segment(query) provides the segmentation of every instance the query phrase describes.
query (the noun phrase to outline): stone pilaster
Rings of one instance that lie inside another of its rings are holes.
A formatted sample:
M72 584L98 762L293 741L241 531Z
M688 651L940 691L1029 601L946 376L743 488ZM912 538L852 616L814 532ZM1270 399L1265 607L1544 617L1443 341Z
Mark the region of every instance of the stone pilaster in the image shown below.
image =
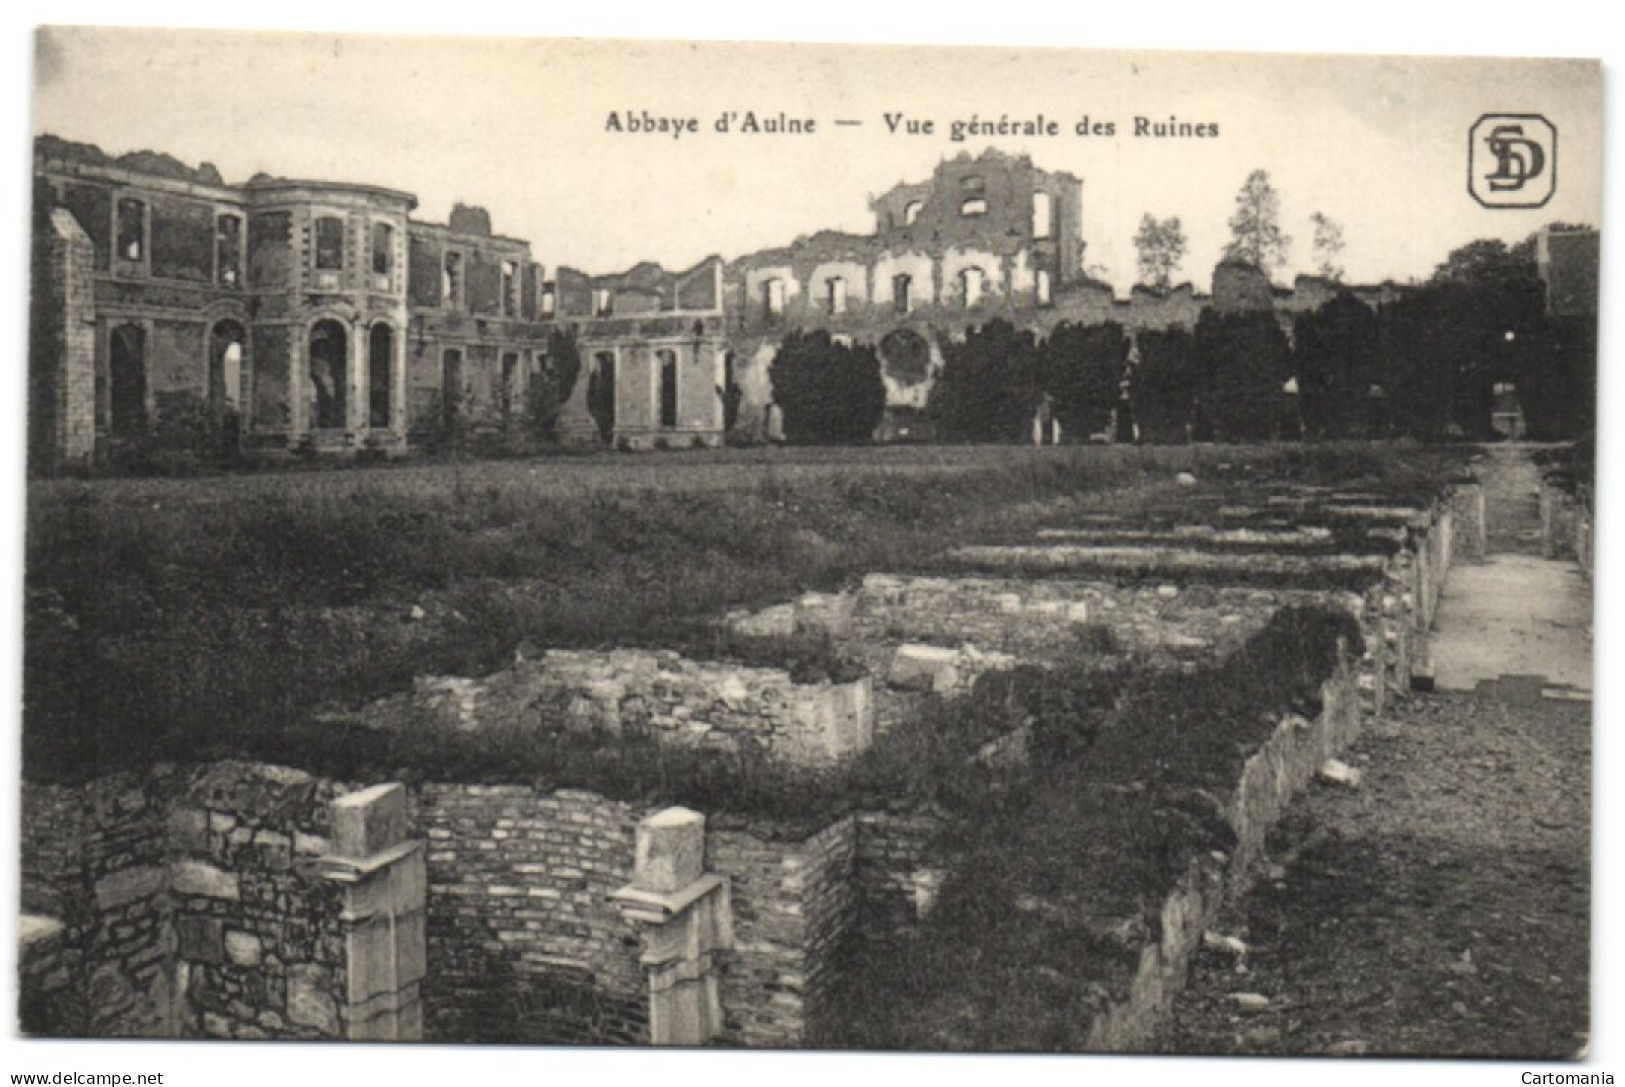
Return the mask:
M342 885L344 898L341 920L345 927L346 1002L340 1014L345 1037L354 1041L414 1041L423 1039L422 982L426 967L426 920L427 890L423 842L409 840L405 787L386 783L340 797L332 802L333 850L316 862L318 875Z
M644 819L637 828L635 869L632 883L613 895L626 917L643 928L643 952L639 958L649 982L650 1040L655 1045L703 1045L722 1032L723 1018L714 963L715 952L733 947L731 900L727 878L704 870L705 838L704 815L682 808L670 808Z

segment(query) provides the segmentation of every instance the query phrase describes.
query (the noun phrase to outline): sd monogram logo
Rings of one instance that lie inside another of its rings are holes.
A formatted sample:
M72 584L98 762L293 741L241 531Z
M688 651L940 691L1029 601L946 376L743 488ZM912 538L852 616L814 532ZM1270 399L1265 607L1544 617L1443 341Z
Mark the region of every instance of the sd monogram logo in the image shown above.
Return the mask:
M1494 209L1525 209L1542 207L1551 199L1556 187L1557 130L1548 120L1538 114L1486 114L1476 121L1469 131L1469 192L1482 206Z

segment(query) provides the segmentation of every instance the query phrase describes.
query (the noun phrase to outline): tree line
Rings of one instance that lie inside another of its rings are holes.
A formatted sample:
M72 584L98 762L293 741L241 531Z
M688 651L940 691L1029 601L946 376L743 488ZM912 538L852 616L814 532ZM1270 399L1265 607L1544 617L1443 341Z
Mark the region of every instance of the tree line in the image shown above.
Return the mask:
M1396 437L1489 439L1497 386L1514 385L1532 439L1560 439L1588 434L1595 420L1595 322L1549 318L1530 243L1513 247L1489 240L1453 252L1429 280L1374 308L1342 289L1316 311L1298 315L1287 329L1274 311L1223 314L1204 308L1193 329L1145 330L1132 338L1120 324L1058 325L1045 338L998 318L942 345L943 361L926 412L942 440L976 442L1029 441L1034 413L1047 408L1070 441L1102 435L1152 442L1285 440ZM880 423L887 402L876 348L835 342L824 332L790 335L769 371L789 441L846 442L866 440Z

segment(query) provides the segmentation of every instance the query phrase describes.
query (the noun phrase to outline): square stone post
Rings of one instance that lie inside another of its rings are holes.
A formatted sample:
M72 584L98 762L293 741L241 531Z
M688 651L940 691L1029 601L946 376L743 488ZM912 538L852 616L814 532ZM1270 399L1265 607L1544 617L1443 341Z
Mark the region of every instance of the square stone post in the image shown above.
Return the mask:
M646 818L637 826L634 881L613 894L625 917L642 928L644 940L640 960L650 984L650 1041L657 1045L703 1045L721 1033L723 1021L713 953L733 947L731 904L727 878L704 871L704 815L685 808L669 808Z
M426 969L426 874L423 842L409 840L405 786L395 783L375 786L337 798L331 803L333 852L316 861L317 875L343 885L344 903L340 917L345 935L346 999L340 1015L346 1039L380 1041L415 1041L423 1039L421 985Z

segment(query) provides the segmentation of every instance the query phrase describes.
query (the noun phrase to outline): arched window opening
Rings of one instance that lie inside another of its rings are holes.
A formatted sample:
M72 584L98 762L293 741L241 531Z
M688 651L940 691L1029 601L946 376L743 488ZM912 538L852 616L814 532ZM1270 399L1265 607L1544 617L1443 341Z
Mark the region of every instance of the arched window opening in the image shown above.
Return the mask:
M389 324L380 322L374 325L369 334L368 349L368 426L376 428L388 428L391 424L391 408L394 366L394 330Z
M319 429L342 429L347 425L348 349L346 330L338 321L328 319L317 322L311 329L309 346L309 372L314 394L312 425Z
M659 387L660 424L661 428L675 428L678 424L678 365L676 353L668 348L657 351Z

